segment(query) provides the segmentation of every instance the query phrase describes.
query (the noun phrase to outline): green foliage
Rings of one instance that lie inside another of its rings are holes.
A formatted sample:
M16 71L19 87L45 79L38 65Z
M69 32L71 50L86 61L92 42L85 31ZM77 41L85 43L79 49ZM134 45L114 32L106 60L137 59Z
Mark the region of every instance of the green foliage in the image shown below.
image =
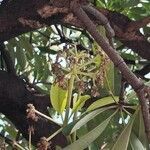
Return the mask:
M118 97L116 96L114 97L105 97L98 100L92 103L87 109L87 111L90 111L96 109L100 107L107 106L107 105L115 103L119 101Z
M113 116L116 112L114 113L100 124L95 128L94 129L83 136L78 140L77 140L73 143L65 148L63 149L66 150L71 150L69 149L75 150L79 150L87 148L89 145L91 143L104 131L108 124L110 120Z
M85 96L80 96L79 98L74 105L73 110L72 108L72 112L76 112L81 109L84 105L85 103L90 97L89 95L83 95Z
M54 84L51 86L50 95L51 103L53 107L57 112L61 114L64 110L66 106L68 93L68 90L65 90L61 88L58 84Z
M126 126L122 132L119 136L117 140L112 149L113 150L118 150L122 149L123 150L127 150L128 145L131 132L134 120L137 114L138 110L137 111L133 116L133 117Z

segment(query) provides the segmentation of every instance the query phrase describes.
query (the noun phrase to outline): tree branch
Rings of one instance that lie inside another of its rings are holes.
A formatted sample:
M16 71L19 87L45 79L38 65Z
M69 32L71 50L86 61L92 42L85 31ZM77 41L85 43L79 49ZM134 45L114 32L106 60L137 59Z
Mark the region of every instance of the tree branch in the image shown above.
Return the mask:
M19 77L15 76L4 71L0 71L0 112L7 116L7 117L16 127L23 135L23 137L25 137L28 141L28 129L30 124L31 126L31 122L28 121L26 112L27 106L30 103L34 105L37 110L47 115L48 115L47 108L49 106L50 106L49 96L39 94L31 93L33 92L28 89L30 88L27 89L23 80L19 79ZM36 122L32 122L32 124L34 128L34 133L32 136L32 144L36 145L39 141L41 137L46 136L44 137L49 137L53 132L58 130L60 127L57 125L46 120L46 119L39 117L38 121ZM52 149L58 145L62 146L63 147L67 144L66 141L65 136L61 135L63 134L58 134L57 136L52 139Z
M81 7L81 5L75 0L76 1L72 1L70 5L70 8L75 15L84 23L84 25L89 33L90 33L99 45L105 52L108 56L113 62L114 64L119 70L122 74L122 75L128 82L133 88L137 93L141 104L142 111L144 122L146 133L149 141L150 143L150 125L149 127L150 121L150 115L148 102L150 98L150 96L148 96L148 98L144 95L146 95L150 93L150 89L143 85L143 82L138 79L129 69L122 58L120 56L104 39L98 32L96 26L90 19Z
M70 26L74 26L84 28L82 22L76 18L73 14L69 12L67 6L68 4L65 5L66 1L64 1L58 0L53 2L53 5L48 2L50 1L44 0L39 0L35 2L34 0L23 0L21 1L11 1L6 5L4 5L0 6L0 42L2 42L10 39L24 33L35 30L42 27L49 26L53 24L60 24ZM109 20L110 24L114 30L115 32L116 38L121 41L124 45L130 48L144 58L150 60L150 52L149 50L150 44L147 40L140 32L136 31L127 32L128 30L128 25L134 21L131 20L122 14L108 10L104 9L96 9L99 11ZM94 22L97 23L97 19L95 18Z
M127 27L127 31L129 32L136 31L145 26L149 23L150 23L150 16L149 16L147 17L146 17L140 20L130 22L128 26Z

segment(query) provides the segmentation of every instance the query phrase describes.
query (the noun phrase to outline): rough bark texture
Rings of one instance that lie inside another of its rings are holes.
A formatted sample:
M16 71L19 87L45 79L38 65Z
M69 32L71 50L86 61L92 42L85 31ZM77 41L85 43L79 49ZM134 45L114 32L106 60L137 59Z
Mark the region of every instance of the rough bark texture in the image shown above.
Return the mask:
M43 27L47 25L48 26L54 24L66 24L73 25L77 27L83 27L81 22L68 11L67 5L65 1L61 2L57 1L57 3L54 1L56 3L54 7L51 5L49 0L36 0L38 1L30 0L24 0L20 1L14 0L16 1L11 1L4 5L0 5L0 42L4 41L24 33ZM134 28L135 24L140 26L141 28L141 22L135 22L131 20L127 17L122 14L103 9L99 9L99 11L103 13L108 19L114 30L116 35L116 38L121 41L124 45L130 48L144 58L150 60L150 49L149 51L150 44L144 36L139 32L137 28L135 28L137 30L131 30L133 25ZM150 17L146 17L146 22L150 22ZM56 6L60 6L61 8L56 7Z
M28 138L28 130L30 123L27 119L27 112L26 114L27 104L29 104L30 103L34 105L36 109L44 113L44 114L48 114L47 110L47 106L51 106L50 105L49 97L45 95L34 94L26 88L24 81L20 79L16 76L6 73L8 72L0 71L0 112L7 116L7 117L16 127L23 135L27 140ZM55 131L59 129L60 128L58 125L48 122L46 119L39 117L39 119L37 122L33 123L34 129L34 133L32 136L32 143L36 145L40 138L44 136L47 137ZM59 136L54 137L51 142L52 142L51 146L55 148L55 145L59 145L64 146L66 143L65 137L61 134L57 135Z

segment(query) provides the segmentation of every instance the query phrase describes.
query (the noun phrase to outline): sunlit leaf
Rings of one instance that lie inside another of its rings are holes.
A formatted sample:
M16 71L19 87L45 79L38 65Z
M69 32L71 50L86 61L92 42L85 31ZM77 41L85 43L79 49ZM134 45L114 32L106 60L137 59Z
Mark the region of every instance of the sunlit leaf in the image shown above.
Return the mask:
M76 103L75 104L73 108L72 112L75 112L79 110L83 107L85 103L90 97L89 95L83 95L85 96L80 96Z
M95 109L101 107L114 103L119 101L119 97L117 96L113 97L115 98L115 102L113 98L109 96L110 97L105 97L98 100L92 103L87 109L87 111L90 111Z
M101 63L101 57L102 56L98 55L94 58L94 63L95 63L97 67L99 67Z
M68 94L68 90L65 90L61 88L58 84L54 84L51 86L50 93L50 97L51 103L53 107L57 112L62 113L64 110L66 106L67 98Z
M112 92L113 94L114 92L115 86L114 79L115 81L114 70L114 65L112 61L109 61L106 67L106 74L104 84L104 88L108 89L107 90Z
M130 142L132 149L133 150L145 150L145 149L142 144L141 142L134 133L131 133Z

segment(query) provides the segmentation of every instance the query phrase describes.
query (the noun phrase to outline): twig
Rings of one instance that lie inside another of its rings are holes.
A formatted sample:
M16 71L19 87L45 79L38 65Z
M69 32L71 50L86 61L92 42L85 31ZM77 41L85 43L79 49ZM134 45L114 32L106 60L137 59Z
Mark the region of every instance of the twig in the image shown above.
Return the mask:
M58 129L57 131L47 138L47 141L49 141L54 137L61 132L63 128Z
M35 109L36 108L32 105L34 104L29 104L27 105L28 107L27 111L26 109L28 116L27 114L27 118L31 118L32 120L37 121L38 119L38 117L34 114L36 114L43 117L52 122L60 126L62 125L60 124L55 121L50 117L42 113Z
M129 24L127 28L128 33L129 32L136 31L145 26L149 23L150 23L150 16L149 16L147 17L146 17L140 20L134 21L133 21L130 23Z

